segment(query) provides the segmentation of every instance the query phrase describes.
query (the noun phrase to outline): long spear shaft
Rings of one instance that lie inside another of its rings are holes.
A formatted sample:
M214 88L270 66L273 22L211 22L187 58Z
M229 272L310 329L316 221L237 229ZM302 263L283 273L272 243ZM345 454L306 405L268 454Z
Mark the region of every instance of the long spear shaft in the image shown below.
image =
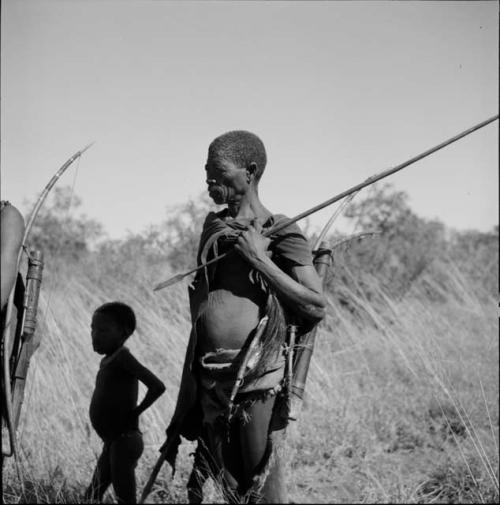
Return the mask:
M364 181L312 208L307 210L267 231L262 235L267 236L279 232L290 225L330 205L361 189L395 173L412 164L426 157L481 128L498 119L500 115L496 115L464 131L408 160L394 167L374 175ZM178 282L188 275L221 259L232 251L227 252L217 256L209 261L194 268L186 272L175 276L155 286L154 291L162 289Z

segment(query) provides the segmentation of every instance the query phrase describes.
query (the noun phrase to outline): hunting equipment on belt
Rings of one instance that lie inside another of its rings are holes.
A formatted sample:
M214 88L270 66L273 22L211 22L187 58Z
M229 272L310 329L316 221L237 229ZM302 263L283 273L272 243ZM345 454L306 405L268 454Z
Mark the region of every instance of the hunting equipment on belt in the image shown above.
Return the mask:
M14 342L15 348L11 354L11 379L12 399L14 422L16 429L19 423L21 408L23 402L25 385L29 366L30 359L40 344L40 337L35 334L37 310L40 288L42 280L43 262L43 253L38 250L33 250L29 253L28 260L28 269L26 277L26 285L23 306L23 310L21 327L19 332L20 338L17 334Z
M230 395L227 411L227 426L230 423L233 413L234 400L243 382L248 362L255 350L258 346L261 338L266 328L269 318L266 314L259 322L253 336L252 337L238 370L235 382Z
M47 184L36 202L26 225L17 261L17 271L19 272L23 251L28 256L28 264L25 289L22 302L18 308L16 327L13 332L13 318L14 298L19 294L22 284L22 276L18 272L18 281L10 293L6 307L1 346L4 390L5 420L9 435L9 450L5 452L2 446L2 457L17 456L16 432L19 421L24 394L25 383L31 357L39 345L41 339L35 336L36 318L43 266L43 253L37 250L28 251L27 246L28 238L39 211L50 191L67 168L92 146L93 142L74 154L60 167Z
M394 167L373 176L367 179L363 182L331 198L320 204L293 217L266 231L263 235L267 237L284 229L290 225L356 192L384 178L389 176L406 167L426 157L477 130L496 120L500 116L496 115L458 134L453 137ZM156 285L153 290L157 291L177 283L187 276L202 268L214 263L234 251L230 250L184 273L178 274Z
M311 331L301 337L299 342L295 344L293 355L293 374L289 387L289 419L293 420L297 419L304 393L305 388L305 384L314 347L315 340L318 324ZM332 249L328 247L327 242L321 242L320 246L314 253L314 257L313 264L324 286L326 274L333 262Z
M266 328L269 318L268 316L264 316L259 322L243 357L238 369L234 385L233 385L228 403L226 418L226 425L228 429L230 421L233 415L234 401L239 389L243 383L244 377L248 362L260 342L260 339ZM149 478L141 494L139 502L140 504L144 503L146 499L149 495L163 464L166 460L166 456L168 452L168 445L160 449L160 455L157 460ZM229 430L226 435L229 436Z

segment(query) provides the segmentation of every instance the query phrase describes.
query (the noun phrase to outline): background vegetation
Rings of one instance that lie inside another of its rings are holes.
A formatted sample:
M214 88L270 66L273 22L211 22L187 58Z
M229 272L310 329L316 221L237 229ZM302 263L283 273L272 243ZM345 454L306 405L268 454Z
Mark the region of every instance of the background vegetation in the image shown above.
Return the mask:
M301 417L288 431L287 471L291 501L305 503L469 503L498 501L499 380L498 375L498 227L488 233L475 231L457 232L413 214L406 195L387 186L375 187L346 208L354 232L376 231L380 234L339 246L334 250L334 267L327 278L328 315L320 326ZM89 324L93 310L102 302L119 299L135 307L139 326L128 344L134 354L160 376L167 386L166 394L140 418L146 445L137 470L138 486L141 490L155 461L175 404L189 329L187 281L156 293L151 290L156 283L194 263L199 231L210 203L204 198L169 210L165 221L122 240L107 240L100 224L75 213L79 203L76 197L69 213L70 189L62 187L47 204L31 241L45 251L46 267L39 310L39 332L43 342L32 361L19 433L21 481L17 478L12 459L5 464L3 485L5 502L79 503L100 451L100 442L89 424L88 409L99 361L90 346ZM192 463L192 444L182 444L175 478L164 467L150 500L154 502L186 502L185 485ZM205 485L205 502L221 500L216 483ZM337 234L327 238L333 244L342 237Z

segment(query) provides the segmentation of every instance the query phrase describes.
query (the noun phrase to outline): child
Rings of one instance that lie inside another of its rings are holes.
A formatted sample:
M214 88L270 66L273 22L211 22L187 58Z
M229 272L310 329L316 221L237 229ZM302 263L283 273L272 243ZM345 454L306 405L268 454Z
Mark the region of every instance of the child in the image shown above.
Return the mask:
M140 364L123 344L135 330L136 320L134 312L127 304L112 301L101 306L94 313L91 325L92 344L94 351L105 356L101 361L89 410L90 418L93 427L104 443L91 483L85 493L85 499L95 501L101 501L107 488L112 484L119 503L136 503L135 468L143 450L142 434L139 430L139 415L153 404L165 390L163 382L144 366ZM148 390L141 403L137 405L139 380L147 386Z

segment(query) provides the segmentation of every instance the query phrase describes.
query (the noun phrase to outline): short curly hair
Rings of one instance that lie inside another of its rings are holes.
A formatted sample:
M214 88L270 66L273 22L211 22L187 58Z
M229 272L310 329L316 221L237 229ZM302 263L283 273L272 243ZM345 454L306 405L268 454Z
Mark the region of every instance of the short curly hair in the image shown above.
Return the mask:
M264 171L267 161L266 151L263 143L258 136L250 132L243 130L234 130L223 134L214 139L209 146L208 154L208 158L223 158L231 161L241 167L246 167L253 162L256 164L256 173L255 171L256 180L259 181Z
M128 304L116 301L103 304L95 310L94 314L99 313L108 315L125 331L127 338L132 335L136 328L136 317L132 308Z

